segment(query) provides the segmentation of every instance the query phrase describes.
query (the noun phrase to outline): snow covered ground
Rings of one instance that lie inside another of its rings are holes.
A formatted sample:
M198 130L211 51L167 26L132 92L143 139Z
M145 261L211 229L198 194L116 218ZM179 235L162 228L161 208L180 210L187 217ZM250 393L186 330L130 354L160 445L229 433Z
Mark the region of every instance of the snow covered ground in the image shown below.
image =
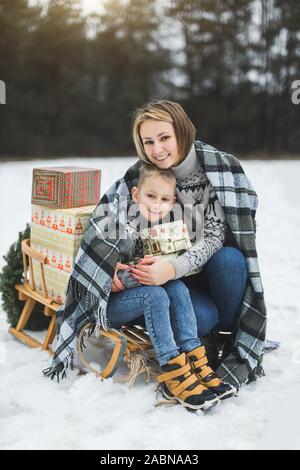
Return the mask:
M300 161L248 161L243 164L259 196L257 243L269 317L267 338L281 341L281 350L265 355L266 377L242 389L238 397L223 403L208 414L199 416L188 413L180 406L156 407L155 384L146 385L140 380L134 388L108 380L102 382L90 373L84 376L71 375L64 381L58 384L42 377L41 370L49 365L49 354L27 348L7 333L8 325L2 310L0 316L0 449L265 449L300 449L300 308L299 304L300 252L300 218L298 186L300 179ZM33 167L74 164L102 168L102 194L136 159L75 159L2 163L0 169L1 232L0 237L0 270L3 265L2 257L30 218L31 175Z

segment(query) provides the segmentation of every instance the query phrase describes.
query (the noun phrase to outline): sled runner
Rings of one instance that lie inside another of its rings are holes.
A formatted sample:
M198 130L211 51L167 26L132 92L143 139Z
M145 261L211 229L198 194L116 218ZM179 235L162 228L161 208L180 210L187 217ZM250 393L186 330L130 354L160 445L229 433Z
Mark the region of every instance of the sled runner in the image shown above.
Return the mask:
M101 328L99 338L93 337L94 344L103 347L103 337L113 344L113 350L107 365L100 371L94 368L87 360L84 353L86 339L88 338L91 325L87 324L81 330L78 340L78 352L80 360L84 367L85 371L90 371L96 374L99 378L103 379L112 377L115 373L123 360L129 368L129 374L120 381L126 381L129 385L133 385L138 375L146 373L146 382L149 382L151 375L158 366L153 353L153 347L147 332L141 325L131 326L124 326L117 330L113 329L106 331Z

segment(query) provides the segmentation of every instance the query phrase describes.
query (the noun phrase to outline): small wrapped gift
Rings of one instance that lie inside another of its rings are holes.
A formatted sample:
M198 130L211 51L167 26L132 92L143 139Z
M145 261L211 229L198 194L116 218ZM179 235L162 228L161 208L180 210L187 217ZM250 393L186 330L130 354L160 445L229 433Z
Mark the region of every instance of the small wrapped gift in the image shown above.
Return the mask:
M73 166L67 167L55 167L33 168L32 193L31 203L54 208L71 208L97 204L100 198L100 185L101 171L97 169L84 168Z
M158 224L150 228L146 228L141 231L141 238L143 246L143 255L152 255L161 258L165 261L176 258L191 248L191 244L187 227L181 219L173 222ZM127 288L142 286L138 281L131 277L130 269L126 270L118 271L118 276L123 286ZM135 258L128 262L129 265L137 265L140 258Z
M154 227L142 230L141 235L144 255L163 256L166 260L170 257L177 257L192 247L186 225L182 220L155 225Z

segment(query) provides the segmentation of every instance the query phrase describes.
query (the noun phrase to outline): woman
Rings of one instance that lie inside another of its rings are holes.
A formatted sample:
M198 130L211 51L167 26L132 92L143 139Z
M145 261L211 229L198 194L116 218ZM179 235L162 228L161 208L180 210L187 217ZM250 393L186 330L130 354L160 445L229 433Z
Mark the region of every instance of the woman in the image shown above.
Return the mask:
M238 249L230 247L223 247L226 236L226 217L214 190L206 175L196 154L195 141L195 128L179 104L165 101L147 105L136 112L133 128L133 137L137 153L140 159L161 169L173 169L177 182L176 200L183 205L196 204L202 204L201 210L204 211L204 231L202 239L187 253L174 261L168 263L154 258L150 259L145 259L139 269L133 269L133 275L142 284L161 285L172 279L183 278L190 290L194 307L197 313L198 330L203 337L215 327L223 331L233 331L237 313L243 297L247 280L247 270L244 256ZM115 272L112 291L120 291L122 287ZM185 276L202 267L201 273L185 279Z
M257 206L257 198L237 159L195 139L195 128L180 105L169 101L160 101L144 106L136 112L133 127L133 138L139 158L160 168L172 168L177 182L176 199L183 205L204 206L204 229L202 238L196 241L189 251L172 262L145 258L138 269L134 269L134 276L143 285L162 285L173 279L182 279L189 289L197 319L198 330L208 332L215 327L229 331L235 328L235 349L218 368L219 376L237 388L257 372L262 360L266 323L266 315L255 244L255 214ZM83 240L69 284L67 300L60 313L60 337L57 350L54 356L52 367L44 372L53 377L63 371L76 346L76 338L82 325L94 318L98 326L109 327L106 312L110 291L116 292L123 289L116 272L124 267L118 265L118 237L112 236L110 228L104 233L104 226L111 227L114 221L119 229L122 225L119 216L120 201L122 197L130 204L130 189L136 185L140 163L138 161L102 198L93 215ZM185 276L200 269L201 273L185 278ZM104 205L109 211L109 215L103 211Z

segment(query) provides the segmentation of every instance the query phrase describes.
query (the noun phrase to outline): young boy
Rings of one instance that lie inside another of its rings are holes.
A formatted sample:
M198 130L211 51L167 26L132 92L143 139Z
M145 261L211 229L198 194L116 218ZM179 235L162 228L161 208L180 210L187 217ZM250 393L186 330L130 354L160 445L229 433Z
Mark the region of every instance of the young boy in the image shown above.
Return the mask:
M120 257L120 262L128 264L135 264L146 255L161 257L166 261L182 254L192 246L189 237L188 231L186 226L181 219L176 221L170 221L171 217L171 212L176 201L176 180L172 170L162 170L146 164L141 167L137 186L132 188L132 199L134 203L131 207L131 212L139 212L140 216L128 222L125 229L125 238L119 243ZM122 284L126 288L133 287L142 285L131 276L130 269L122 271L118 271L118 276Z
M198 336L196 318L188 288L180 279L172 280L162 285L145 285L137 283L133 277L130 284L130 273L127 269L125 277L122 271L117 272L126 290L119 292L112 292L109 298L107 309L107 317L112 328L118 328L123 325L134 321L143 314L145 324L156 354L157 359L163 371L157 378L158 382L162 384L162 393L168 399L175 399L184 406L191 410L206 409L214 405L218 399L228 398L233 395L233 391L229 385L222 382L208 365L205 349L202 345ZM127 262L143 258L143 242L141 234L141 226L146 226L142 231L149 234L147 225L165 221L175 202L176 179L170 170L161 170L149 165L142 167L136 187L132 188L132 198L134 203L138 205L141 217L129 221L125 229L127 237L121 240L119 244L120 261ZM181 238L180 253L184 251ZM188 248L189 240L184 239Z

